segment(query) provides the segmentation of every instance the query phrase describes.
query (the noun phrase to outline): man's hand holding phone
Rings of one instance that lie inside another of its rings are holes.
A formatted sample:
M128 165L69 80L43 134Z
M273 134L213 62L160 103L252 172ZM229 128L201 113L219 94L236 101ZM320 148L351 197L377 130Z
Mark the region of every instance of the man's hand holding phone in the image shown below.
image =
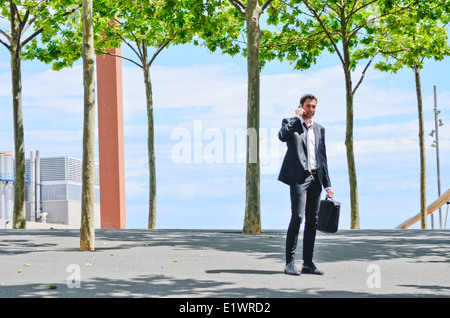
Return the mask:
M300 117L302 117L304 113L306 113L305 109L301 107L299 107L295 110L295 114Z

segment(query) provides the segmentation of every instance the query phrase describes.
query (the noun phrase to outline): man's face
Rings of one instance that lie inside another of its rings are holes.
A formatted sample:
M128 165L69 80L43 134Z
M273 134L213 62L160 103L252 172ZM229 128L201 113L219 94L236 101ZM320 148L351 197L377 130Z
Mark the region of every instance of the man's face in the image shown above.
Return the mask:
M306 112L304 115L304 117L309 118L313 118L313 117L315 113L317 104L317 100L315 99L306 99L302 107L303 107Z

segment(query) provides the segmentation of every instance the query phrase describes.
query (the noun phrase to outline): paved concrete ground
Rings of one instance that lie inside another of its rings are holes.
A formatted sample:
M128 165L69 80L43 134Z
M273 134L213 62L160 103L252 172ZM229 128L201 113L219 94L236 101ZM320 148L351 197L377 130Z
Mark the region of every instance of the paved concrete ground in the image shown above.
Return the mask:
M285 231L265 231L257 235L245 235L235 231L203 230L96 230L96 251L79 251L79 230L67 229L30 229L25 230L0 230L0 297L166 297L211 298L234 297L283 298L314 297L450 297L450 231L424 230L343 230L336 234L318 234L316 241L315 264L326 273L322 276L304 275L297 277L283 274L284 259ZM296 255L302 255L300 247Z

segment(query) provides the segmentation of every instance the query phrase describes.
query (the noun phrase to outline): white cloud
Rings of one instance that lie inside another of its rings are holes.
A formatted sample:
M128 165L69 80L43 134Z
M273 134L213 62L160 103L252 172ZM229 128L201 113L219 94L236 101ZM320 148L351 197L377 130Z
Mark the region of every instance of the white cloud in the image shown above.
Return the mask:
M148 198L148 183L146 182L140 181L142 182L127 179L125 182L125 186L127 199L137 200L141 201L143 197L144 198Z
M64 97L83 96L83 83L82 66L74 66L71 68L67 68L57 71L47 70L47 71L30 74L24 73L22 77L23 81L23 96L42 97L46 97L50 99L61 96Z
M247 81L246 74L231 64L224 65L197 65L181 67L173 67L153 66L152 71L152 79L155 111L162 110L173 110L173 114L187 110L186 124L196 119L203 120L205 126L221 128L232 127L246 127ZM341 67L337 66L309 72L302 72L261 76L261 127L279 127L282 117L292 117L301 95L306 92L312 92L319 98L319 104L317 114L317 121L324 124L345 121L345 100L343 76ZM82 113L82 97L81 68L77 66L71 69L65 69L58 72L47 71L29 75L24 74L24 99L27 107L45 112L46 109L60 113ZM378 81L383 81L386 75L372 70L373 75L367 77L357 93L355 101L355 120L417 112L414 106L415 98L411 91L394 87L377 89ZM123 67L124 113L126 125L133 126L133 120L146 117L146 109L144 85L141 70L136 67ZM1 74L5 79L0 88L1 96L10 96L9 75Z
M316 118L320 123L332 123L346 120L346 107L344 75L341 66L335 66L314 71L261 76L261 102L262 116L268 116L264 119L283 116L292 117L302 95L309 92L315 95L318 99ZM354 101L354 120L363 120L386 116L413 114L417 112L417 103L414 88L407 89L393 85L387 87L384 83L390 75L371 69L355 94ZM358 67L353 74L353 86L355 86L360 77L362 67Z
M233 171L233 175L236 171L235 166L229 165L209 165L204 170L198 165L193 166L185 165L185 167L189 167L191 171L197 171L202 170L202 172L194 173L197 178L177 178L166 174L167 182L161 182L158 188L158 194L164 197L167 197L174 201L180 200L187 201L218 199L228 200L230 197L239 195L244 189L245 175L239 176L227 176L227 171ZM184 176L190 175L190 172L185 172ZM175 174L179 169L172 170ZM243 171L243 169L238 169Z
M11 95L11 76L10 72L7 72L0 74L0 96L5 96L10 97Z
M205 119L215 120L218 124L224 120L228 120L232 117L240 117L245 116L246 94L246 79L239 75L233 64L225 65L198 65L182 67L172 67L154 66L151 70L154 109L171 109L175 112L179 112L181 107L203 111L205 107L214 108L214 114L203 113ZM146 110L145 94L142 73L140 69L133 67L124 67L124 106L126 119L131 119Z

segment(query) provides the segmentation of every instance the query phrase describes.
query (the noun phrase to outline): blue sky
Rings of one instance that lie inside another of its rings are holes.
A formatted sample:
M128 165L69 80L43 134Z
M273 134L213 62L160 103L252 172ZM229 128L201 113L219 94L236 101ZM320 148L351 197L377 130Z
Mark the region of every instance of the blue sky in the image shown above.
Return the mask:
M245 149L238 140L230 140L228 133L246 129L246 60L242 57L231 57L218 52L211 54L200 46L170 47L159 55L152 68L154 102L157 181L157 228L172 228L242 229L245 209ZM419 212L419 157L417 109L413 72L407 69L395 74L382 73L370 68L355 97L355 154L359 193L361 229L391 229ZM347 230L350 225L350 201L345 146L345 93L342 69L336 57L327 55L318 60L317 65L307 71L295 71L288 63L272 62L261 72L261 208L263 229L286 229L290 218L289 188L276 180L286 148L276 137L283 118L292 116L302 93L311 92L319 98L315 120L326 128L326 141L330 173L336 199L342 203L340 227ZM83 97L81 61L70 69L53 72L50 66L35 61L22 63L25 151L40 150L42 156L69 156L82 159L82 127ZM148 178L146 109L142 71L127 61L123 62L127 228L146 228L148 216ZM440 62L427 62L422 74L427 156L427 199L429 204L437 198L436 153L430 146L433 140L428 134L434 127L433 85L437 85L439 114L445 125L440 127L441 193L449 188L450 144L450 87L448 76L450 60ZM9 56L3 45L0 50L0 149L14 151ZM354 73L354 83L358 81L363 64ZM191 153L179 153L180 145L190 148ZM181 154L191 159L179 163ZM222 152L210 152L211 148L220 147ZM438 227L437 213L434 226Z

